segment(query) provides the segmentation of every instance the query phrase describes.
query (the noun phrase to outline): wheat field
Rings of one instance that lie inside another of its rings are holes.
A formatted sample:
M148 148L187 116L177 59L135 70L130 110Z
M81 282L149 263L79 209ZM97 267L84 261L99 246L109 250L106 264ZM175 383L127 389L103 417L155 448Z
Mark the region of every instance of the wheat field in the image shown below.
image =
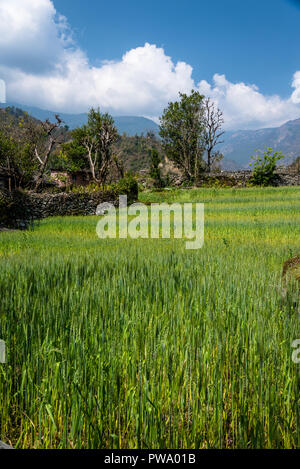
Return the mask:
M205 202L205 242L202 250L186 251L184 241L179 239L149 240L114 239L101 240L96 237L97 217L50 218L37 223L32 231L0 233L0 339L6 340L7 364L0 364L0 439L11 443L17 448L185 448L296 448L299 444L299 366L292 362L292 342L299 337L299 316L295 304L282 299L281 271L284 260L300 253L300 188L251 188L247 189L196 189L141 193L140 202Z

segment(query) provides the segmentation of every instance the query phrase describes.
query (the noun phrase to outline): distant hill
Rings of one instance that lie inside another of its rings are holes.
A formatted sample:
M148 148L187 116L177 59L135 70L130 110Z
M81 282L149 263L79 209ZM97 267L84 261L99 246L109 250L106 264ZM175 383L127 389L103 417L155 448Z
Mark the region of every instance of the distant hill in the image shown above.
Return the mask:
M159 126L153 121L144 117L132 116L114 116L115 123L121 136L125 131L128 136L131 136L145 134L149 131L151 131L158 135ZM53 121L57 112L53 111L45 110L36 107L24 105L12 102L9 102L4 104L0 104L2 108L10 106L21 109L32 115L34 117L40 120L44 120L48 118ZM87 122L87 113L78 114L58 113L65 123L71 129L81 126Z
M255 149L264 151L271 146L276 151L280 151L287 157L283 164L289 164L300 155L300 119L296 119L288 122L281 126L276 128L268 128L257 130L236 131L226 132L224 136L224 143L219 146L219 149L225 156L223 165L224 169L249 168L249 163L252 157L255 153Z
M121 133L114 145L113 152L118 155L121 165L126 172L130 171L137 172L141 170L148 169L150 165L150 157L149 148L156 148L161 155L162 153L160 139L153 133L150 135L140 135L136 134L131 136L130 135ZM11 135L15 139L22 138L22 131L19 125L20 121L24 116L26 111L14 106L10 102L10 105L0 109L0 129L5 128ZM65 161L57 157L62 146L58 145L54 147L49 160L49 168L65 171L68 167ZM70 141L71 137L69 129L62 127L59 131L62 143ZM39 125L40 120L32 115L30 119L34 125ZM131 120L123 117L121 121L124 119L127 126L131 123L134 124ZM112 176L116 176L116 169L113 164ZM49 116L40 115L40 119L44 119Z
M268 128L257 130L247 130L227 131L223 137L224 143L217 148L223 153L225 158L222 162L222 169L235 170L244 168L249 169L249 163L251 160L251 156L255 154L255 149L263 151L270 147L277 151L281 151L287 158L284 164L289 164L297 158L300 154L300 118L289 122L277 128ZM134 116L114 116L115 123L121 136L124 132L129 136L141 135L151 131L157 136L159 128L155 122L147 118ZM39 120L54 119L56 112L45 110L31 106L21 105L17 103L10 102L5 104L0 104L0 107L14 106L27 112ZM68 127L73 129L87 122L87 114L76 114L58 113Z

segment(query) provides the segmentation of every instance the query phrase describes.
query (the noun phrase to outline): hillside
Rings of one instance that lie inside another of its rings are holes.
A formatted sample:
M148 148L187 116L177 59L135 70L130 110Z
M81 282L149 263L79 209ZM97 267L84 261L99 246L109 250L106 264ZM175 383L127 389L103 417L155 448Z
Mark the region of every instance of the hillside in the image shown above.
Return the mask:
M286 157L285 164L291 164L300 154L300 118L288 122L277 128L268 128L256 130L246 130L228 131L223 135L224 143L217 148L224 154L224 159L222 163L222 168L230 170L248 169L251 156L255 153L254 149L265 150L270 147L277 151L281 151ZM140 169L148 158L143 150L143 155L138 154L141 148L145 146L143 142L136 142L132 137L137 136L146 135L148 131L153 132L157 137L159 126L153 121L144 117L130 116L115 116L114 119L120 135L126 133L129 138L127 142L122 142L129 157L131 169ZM42 120L48 118L52 121L55 117L56 112L39 109L35 107L20 105L11 102L4 104L0 104L0 107L14 106L27 112L37 119ZM68 127L72 129L82 125L87 122L87 114L69 114L61 113L60 116ZM135 157L139 160L134 162Z
M281 151L287 158L284 164L289 164L300 155L300 118L289 122L277 128L268 128L257 130L226 132L224 136L224 143L219 148L225 157L224 168L230 164L234 167L227 169L248 168L251 156L255 154L254 149L265 150L270 147L277 151Z
M121 135L125 133L129 136L145 134L150 131L158 135L158 125L153 121L144 117L132 116L114 116L115 123L118 130ZM4 108L9 106L21 109L32 115L34 118L44 121L47 117L51 120L55 119L55 111L44 110L36 107L23 105L13 102L9 102L5 104L0 104L0 107ZM58 113L64 122L71 130L81 126L87 122L87 113L78 114Z
M121 134L114 145L113 149L113 153L117 155L125 171L131 171L136 172L150 167L150 160L149 149L156 148L161 153L160 139L152 132L147 135L135 135L133 136ZM11 106L10 108L0 108L0 132L2 128L17 140L23 137L19 123L25 114L23 110ZM63 170L67 169L62 160L57 158L62 146L55 146L49 160L49 166L54 169ZM59 131L62 135L62 144L71 140L71 132L63 127ZM134 118L130 118L124 122L127 127L131 123L134 127ZM35 116L30 119L38 126L40 122Z

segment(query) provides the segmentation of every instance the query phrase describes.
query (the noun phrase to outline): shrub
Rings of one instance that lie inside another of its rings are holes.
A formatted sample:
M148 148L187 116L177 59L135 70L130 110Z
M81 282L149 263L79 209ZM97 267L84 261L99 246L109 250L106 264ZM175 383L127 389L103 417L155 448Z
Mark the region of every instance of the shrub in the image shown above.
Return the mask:
M275 173L277 166L277 161L284 158L281 152L273 152L273 148L268 148L268 150L262 154L259 150L255 150L256 154L256 157L251 156L253 162L249 165L253 167L253 175L250 181L252 184L257 185L264 186L273 185L276 181L278 177Z
M152 178L153 182L153 186L157 188L163 188L165 184L162 177L160 168L161 160L158 152L157 149L153 148L153 149L149 150L149 155L151 160L150 173L150 177Z
M11 194L0 190L0 227L13 228L20 228L18 229L26 228L32 224L32 219L29 206L26 202L26 193L20 190L16 190Z
M116 185L116 191L118 195L127 195L130 199L135 200L138 198L138 183L136 179L133 175L129 174L126 174L124 178L120 179Z

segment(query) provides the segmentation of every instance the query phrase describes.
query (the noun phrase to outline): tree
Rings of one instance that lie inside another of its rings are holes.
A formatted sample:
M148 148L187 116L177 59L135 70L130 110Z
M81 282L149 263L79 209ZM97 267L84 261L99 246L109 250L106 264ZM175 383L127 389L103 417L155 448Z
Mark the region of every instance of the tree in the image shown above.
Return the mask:
M62 123L59 115L55 115L56 122L52 123L47 119L45 121L37 123L28 115L21 121L20 126L24 128L24 139L27 145L29 154L30 152L36 160L38 167L35 177L35 189L38 190L42 182L45 171L52 151L56 145L62 143L63 139L63 135L60 131Z
M5 109L0 109L0 142L2 157L0 154L0 168L9 176L9 180L13 188L39 188L43 180L44 173L49 165L50 159L58 148L61 142L66 140L67 132L65 128L61 126L62 122L58 115L56 117L56 122L52 123L48 120L42 122L34 118L18 108L10 107Z
M180 101L171 102L164 111L160 121L160 135L162 138L162 145L167 156L177 167L183 171L185 177L191 181L196 179L200 171L203 167L203 155L204 145L203 141L204 123L204 109L203 104L204 96L193 90L190 95L179 93Z
M115 152L113 155L113 160L114 162L118 173L119 179L121 179L125 177L125 169L123 160L121 159L122 151L121 151L116 154Z
M204 132L203 137L205 149L207 153L207 168L208 172L210 172L214 163L219 161L224 157L221 153L215 150L216 145L223 143L220 139L224 133L221 129L224 123L223 114L220 109L216 108L214 103L208 97L204 102Z
M62 144L60 154L52 155L51 160L51 164L53 168L65 171L73 172L88 169L89 167L86 157L86 151L84 147L76 144L77 143L73 141L72 141Z
M8 138L0 129L0 169L9 177L10 191L11 189L11 179L14 178L16 184L17 169L15 165L16 145L12 138Z
M257 156L250 158L254 161L249 165L253 167L253 175L251 179L251 182L256 185L266 186L274 184L277 178L275 173L277 166L277 161L284 158L281 152L273 152L273 148L268 148L268 150L261 155L261 153L259 150L255 150Z
M161 160L158 152L156 148L152 148L149 152L151 162L150 165L150 176L154 181L154 186L157 187L163 187L163 182L160 168Z
M21 187L28 187L32 186L34 175L37 169L37 165L33 157L29 143L24 141L22 133L18 125L18 121L14 121L11 115L7 115L8 119L4 122L1 122L0 133L0 168L8 177L10 191Z
M112 117L108 113L101 114L99 109L95 110L92 108L89 113L88 118L88 123L80 128L76 129L72 132L73 142L73 147L81 148L85 148L85 157L87 158L92 176L95 182L104 184L106 180L108 172L112 159L112 146L117 139L118 133Z

